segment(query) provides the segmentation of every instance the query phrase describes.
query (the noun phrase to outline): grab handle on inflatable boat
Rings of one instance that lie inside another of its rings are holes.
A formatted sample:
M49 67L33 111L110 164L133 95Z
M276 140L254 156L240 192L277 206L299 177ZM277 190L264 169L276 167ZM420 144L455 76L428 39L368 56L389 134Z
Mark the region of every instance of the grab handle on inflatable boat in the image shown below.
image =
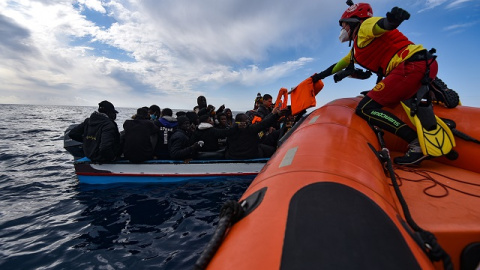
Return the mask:
M195 270L205 269L208 265L221 244L221 243L226 235L227 230L234 224L257 208L263 200L267 187L265 187L252 194L240 203L232 200L228 201L222 206L219 222L214 234L195 264Z

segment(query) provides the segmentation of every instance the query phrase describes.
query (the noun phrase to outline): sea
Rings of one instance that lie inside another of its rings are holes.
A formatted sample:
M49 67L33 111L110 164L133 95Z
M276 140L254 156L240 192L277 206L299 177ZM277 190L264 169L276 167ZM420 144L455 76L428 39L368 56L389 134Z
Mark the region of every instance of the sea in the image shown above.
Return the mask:
M96 185L80 184L74 172L73 158L63 147L64 132L69 125L80 123L94 111L96 107L19 105L0 104L0 205L0 269L193 269L195 263L212 236L217 226L221 206L228 200L238 200L253 179L229 178L203 181L195 180L183 183L167 184L134 184ZM116 121L121 130L124 121L132 116L137 110L130 108L116 108L119 112Z

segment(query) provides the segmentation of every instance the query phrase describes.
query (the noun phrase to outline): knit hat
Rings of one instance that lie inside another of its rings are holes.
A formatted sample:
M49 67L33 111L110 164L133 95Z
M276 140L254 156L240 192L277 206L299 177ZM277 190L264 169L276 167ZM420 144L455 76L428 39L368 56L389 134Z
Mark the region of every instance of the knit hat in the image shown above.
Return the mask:
M99 110L104 110L106 112L113 112L118 113L118 111L116 111L114 105L108 101L105 100L99 103Z
M148 115L148 111L147 109L142 107L142 108L137 109L136 119L149 119Z
M211 118L207 115L206 114L199 116L199 122L202 123L207 123L209 118Z
M181 116L177 118L177 122L179 127L183 125L186 121L189 121L190 122L189 118L185 116Z

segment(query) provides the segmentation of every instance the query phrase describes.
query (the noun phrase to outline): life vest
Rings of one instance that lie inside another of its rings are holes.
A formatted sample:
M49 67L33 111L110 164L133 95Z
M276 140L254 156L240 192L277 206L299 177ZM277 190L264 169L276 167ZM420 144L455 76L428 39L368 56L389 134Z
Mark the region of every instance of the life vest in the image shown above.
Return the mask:
M354 43L354 58L357 63L371 71L381 75L385 75L388 66L395 54L399 52L408 45L413 44L409 39L396 29L387 32L379 37L372 40L367 46L360 48L357 44L357 39Z
M324 85L321 79L314 84L311 76L303 81L294 89L290 92L291 98L291 111L292 115L296 115L306 109L316 106L316 100L315 96L321 91Z
M286 88L282 88L280 89L275 102L275 106L280 106L280 109L285 109L287 108L288 98L288 91Z
M255 115L253 118L251 123L254 124L258 122L261 122L262 120L263 119L259 116Z

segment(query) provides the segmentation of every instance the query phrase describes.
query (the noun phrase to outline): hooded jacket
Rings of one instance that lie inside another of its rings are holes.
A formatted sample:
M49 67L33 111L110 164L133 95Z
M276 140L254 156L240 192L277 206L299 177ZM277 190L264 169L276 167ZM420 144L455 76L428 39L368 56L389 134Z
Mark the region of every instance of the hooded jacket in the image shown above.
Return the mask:
M259 150L260 140L258 136L259 132L275 124L278 119L278 114L269 114L260 122L253 124L249 125L245 128L238 128L238 131L232 135L227 137L226 159L247 159L258 158L260 157Z
M194 133L192 138L194 142L203 141L204 143L203 147L199 150L203 152L208 152L217 151L220 149L218 139L227 137L234 134L239 129L235 127L225 129L219 129L214 127L209 123L202 122L197 128Z
M196 152L194 147L192 145L193 143L189 135L185 130L178 128L172 135L168 143L168 147L169 153L171 158L177 160L183 160L187 159L192 158Z
M68 135L73 139L77 141L83 142L83 149L86 157L93 161L112 161L121 155L120 136L117 124L105 114L97 112L92 113L90 117L85 119L85 121L72 129Z
M177 119L171 116L163 116L154 122L157 127L159 128L160 132L158 138L157 144L155 150L155 155L160 159L169 159L168 142L174 132L177 128L178 124Z
M147 119L134 119L132 120L126 120L123 125L125 133L123 150L125 158L126 158L133 162L142 162L148 160L153 159L154 151L150 136L160 133L158 129L151 120Z

